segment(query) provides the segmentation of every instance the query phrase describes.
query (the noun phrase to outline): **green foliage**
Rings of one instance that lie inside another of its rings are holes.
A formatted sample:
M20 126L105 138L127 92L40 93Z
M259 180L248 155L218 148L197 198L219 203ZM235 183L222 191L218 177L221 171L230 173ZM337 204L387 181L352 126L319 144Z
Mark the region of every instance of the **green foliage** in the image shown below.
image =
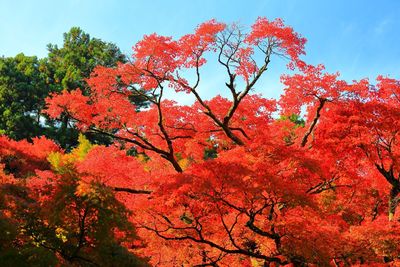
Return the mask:
M305 125L305 121L300 115L296 114L292 114L289 116L284 116L282 115L279 120L288 120L292 122L298 127L304 127Z
M97 38L93 38L78 27L74 27L70 29L70 31L64 34L64 39L63 46L59 48L57 45L51 44L48 45L48 49L49 53L46 62L48 75L50 82L58 85L60 89L72 90L77 88L86 89L87 85L84 79L89 77L94 68L98 65L109 67L114 67L119 62L125 62L126 60L125 55L123 55L118 47L112 43L107 43Z
M12 138L17 139L31 138L40 135L43 128L41 124L42 117L40 111L44 105L44 98L48 95L50 88L46 83L45 75L40 71L42 62L38 60L35 56L29 57L21 53L14 57L0 57L0 133L5 134Z
M26 56L21 53L14 57L0 57L0 134L4 134L14 139L30 139L36 136L45 135L55 140L64 148L70 149L77 144L78 132L74 127L72 120L67 116L63 116L60 122L53 121L41 114L41 110L45 107L44 100L51 92L59 92L65 89L72 90L79 87L84 90L89 90L85 80L97 65L112 67L116 66L118 62L126 62L126 58L115 44L105 42L97 38L93 38L78 27L73 27L64 36L63 46L59 47L53 44L48 45L48 57L39 60L36 56ZM89 139L94 143L107 144L111 142L110 138L102 137L96 134L88 134ZM143 99L134 99L131 101L143 102Z
M214 147L210 148L206 148L204 151L204 159L214 159L218 157L218 153L216 148Z
M293 144L296 137L295 131L293 131L297 128L301 128L305 126L305 121L300 115L296 114L292 114L289 116L281 115L278 121L289 121L295 124L293 128L287 128L287 134L284 138L285 143L288 145L289 145Z

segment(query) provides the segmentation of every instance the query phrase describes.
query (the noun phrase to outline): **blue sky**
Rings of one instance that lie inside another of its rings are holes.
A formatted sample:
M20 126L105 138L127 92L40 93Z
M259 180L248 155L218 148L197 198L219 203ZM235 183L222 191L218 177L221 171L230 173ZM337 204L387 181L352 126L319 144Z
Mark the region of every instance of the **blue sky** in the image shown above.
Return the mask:
M46 44L51 43L62 44L62 33L67 31L73 26L78 26L95 37L116 43L124 53L130 54L132 45L144 35L155 32L178 37L193 30L199 23L214 18L223 22L239 22L244 25L251 25L259 15L272 19L279 17L308 39L306 47L307 55L303 58L311 64L324 63L330 72L339 71L344 79L351 80L366 77L373 79L379 74L400 78L400 1L392 0L374 1L370 0L300 1L291 0L239 1L195 0L177 1L145 0L130 1L82 0L56 1L0 0L1 23L0 28L0 55L13 56L20 52L41 57L46 56ZM258 86L258 91L275 98L281 91L279 76L284 70L285 63L277 58L268 75ZM202 87L213 87L217 93L219 84L224 78L223 74L208 78L208 83ZM208 74L216 73L210 70Z

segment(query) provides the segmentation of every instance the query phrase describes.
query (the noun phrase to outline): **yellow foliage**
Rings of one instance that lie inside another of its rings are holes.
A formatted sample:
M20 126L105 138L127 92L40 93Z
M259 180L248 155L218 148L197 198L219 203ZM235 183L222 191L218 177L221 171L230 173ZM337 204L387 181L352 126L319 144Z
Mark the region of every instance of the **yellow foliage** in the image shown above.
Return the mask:
M64 229L60 227L59 227L55 229L56 235L56 237L62 241L64 243L68 241L66 240L68 240L66 235L68 232Z
M86 197L86 198L91 200L93 204L94 203L98 203L100 201L104 201L106 198L106 194L105 196L104 192L99 191L97 187L90 183L80 180L82 181L78 181L78 184L76 188L75 195L81 197Z
M264 262L265 261L261 260L255 258L251 258L251 266L256 267L264 266Z
M64 168L78 161L82 161L93 147L95 147L95 145L91 144L89 141L84 135L80 134L78 140L79 143L77 147L73 149L70 153L66 154L63 154L58 152L54 152L50 153L46 160L48 160L55 171L61 172L65 169Z
M80 134L78 140L79 145L74 149L72 151L70 154L71 156L72 154L74 158L78 160L83 160L88 153L94 146L90 142L84 135Z
M179 159L178 163L183 170L187 169L187 166L188 168L190 164L190 160L186 158L184 158L180 160Z
M143 162L141 163L145 163L147 161L146 157L142 154L138 154L137 157L138 161Z
M63 155L61 153L57 152L52 152L48 155L47 159L55 171L60 171L61 167L62 163L61 165Z
M144 171L149 172L151 171L151 167L148 165L149 159L145 154L138 154L136 157L138 161L142 163L143 165L143 167Z
M143 167L145 172L150 172L151 170L152 169L148 166L145 166Z
M81 181L79 181L76 190L75 194L78 196L83 196L87 195L91 193L91 188L89 184L85 182Z

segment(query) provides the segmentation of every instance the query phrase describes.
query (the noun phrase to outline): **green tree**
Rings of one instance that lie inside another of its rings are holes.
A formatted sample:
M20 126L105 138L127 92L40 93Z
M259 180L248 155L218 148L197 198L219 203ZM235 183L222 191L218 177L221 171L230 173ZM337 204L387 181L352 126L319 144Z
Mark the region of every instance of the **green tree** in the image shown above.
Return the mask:
M65 89L72 90L79 87L83 90L89 89L85 81L97 65L112 67L116 66L118 62L126 62L126 58L115 44L105 42L97 38L93 38L78 27L73 27L70 31L64 34L64 41L61 47L52 44L48 44L48 57L39 60L36 56L26 56L21 53L14 57L0 57L0 134L5 134L14 139L30 139L36 136L45 135L55 140L64 148L70 148L77 144L78 131L73 126L67 116L63 116L61 122L53 121L41 115L41 111L44 107L44 99L52 92L60 92ZM95 143L107 144L110 140L92 134L88 137Z
M65 89L70 90L78 88L86 89L87 85L85 79L89 77L94 68L98 65L109 67L115 67L118 62L126 62L126 57L114 43L108 43L96 38L92 38L79 27L72 27L69 32L64 33L64 39L63 46L59 48L57 45L51 44L48 45L48 51L49 51L47 60L48 70L48 75L52 82L59 86L59 89Z
M44 74L41 70L42 66L42 62L35 56L26 56L21 53L14 57L0 57L0 133L5 134L12 138L17 139L31 138L40 135L43 129L43 117L39 114L44 105L44 98L48 95L50 88L46 82L46 78Z

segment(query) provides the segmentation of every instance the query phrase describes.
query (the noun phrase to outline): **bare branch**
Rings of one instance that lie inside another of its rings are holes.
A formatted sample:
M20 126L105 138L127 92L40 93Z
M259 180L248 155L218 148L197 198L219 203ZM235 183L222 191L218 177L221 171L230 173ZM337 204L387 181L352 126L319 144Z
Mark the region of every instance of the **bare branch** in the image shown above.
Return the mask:
M128 188L122 187L114 187L113 190L117 192L123 192L133 194L150 194L153 192L149 190L135 189Z

